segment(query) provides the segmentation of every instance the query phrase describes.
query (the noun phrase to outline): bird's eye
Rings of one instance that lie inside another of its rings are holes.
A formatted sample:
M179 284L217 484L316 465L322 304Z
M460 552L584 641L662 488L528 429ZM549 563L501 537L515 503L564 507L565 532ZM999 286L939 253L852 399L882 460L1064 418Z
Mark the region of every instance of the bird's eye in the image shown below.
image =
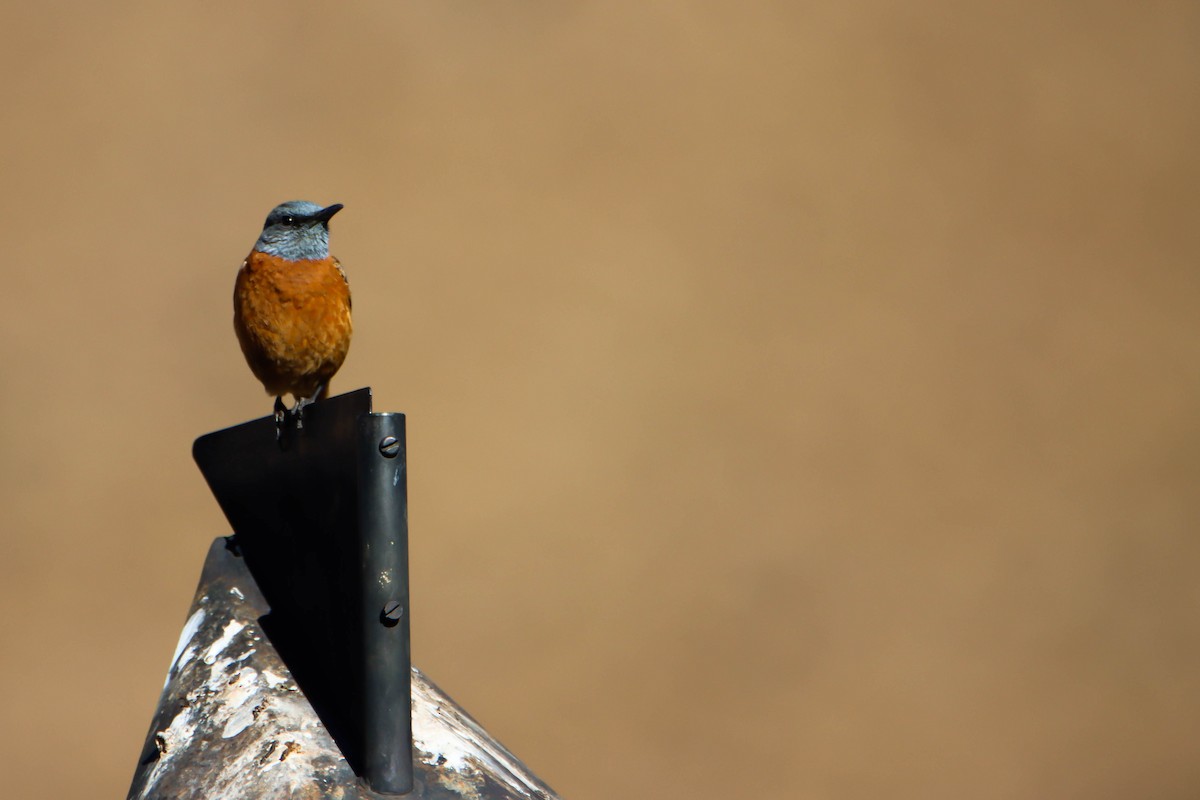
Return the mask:
M282 223L286 225L296 225L296 217L289 215L282 218Z

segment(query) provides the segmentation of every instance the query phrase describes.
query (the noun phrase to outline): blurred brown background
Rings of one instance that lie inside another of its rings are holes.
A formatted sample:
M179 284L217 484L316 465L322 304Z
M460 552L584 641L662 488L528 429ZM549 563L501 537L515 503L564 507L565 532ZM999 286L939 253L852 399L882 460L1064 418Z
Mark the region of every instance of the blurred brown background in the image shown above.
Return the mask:
M1200 5L1099 3L366 3L4 4L0 218L6 255L0 299L0 759L8 797L123 798L208 544L229 529L189 456L193 437L271 411L240 355L230 326L233 275L274 203L296 198L345 203L332 237L355 291L356 339L335 390L374 386L377 408L409 413L416 662L557 790L574 800L620 797L891 798L1193 798L1200 795L1200 224Z

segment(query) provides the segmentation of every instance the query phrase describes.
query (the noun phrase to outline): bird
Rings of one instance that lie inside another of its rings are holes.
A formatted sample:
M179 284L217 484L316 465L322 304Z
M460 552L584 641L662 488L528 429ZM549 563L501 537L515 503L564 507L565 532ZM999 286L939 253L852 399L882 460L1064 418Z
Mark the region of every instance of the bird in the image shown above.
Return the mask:
M250 370L275 400L274 413L279 437L289 413L301 429L305 407L328 395L330 381L347 356L352 334L350 286L344 269L329 252L329 221L344 205L321 206L307 201L288 201L275 206L268 215L261 234L238 271L234 291L234 330ZM282 398L290 393L296 402L289 410Z

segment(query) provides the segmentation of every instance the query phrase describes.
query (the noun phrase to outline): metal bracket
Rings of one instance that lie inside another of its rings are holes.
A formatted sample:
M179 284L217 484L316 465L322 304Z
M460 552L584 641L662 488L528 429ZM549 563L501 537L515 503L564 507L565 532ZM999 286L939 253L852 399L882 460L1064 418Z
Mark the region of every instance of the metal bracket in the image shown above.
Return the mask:
M368 388L320 401L304 409L303 428L289 427L281 438L271 416L199 437L193 447L193 456L235 533L233 541L270 608L260 624L355 772L374 792L405 794L413 789L405 415L371 412L371 392Z

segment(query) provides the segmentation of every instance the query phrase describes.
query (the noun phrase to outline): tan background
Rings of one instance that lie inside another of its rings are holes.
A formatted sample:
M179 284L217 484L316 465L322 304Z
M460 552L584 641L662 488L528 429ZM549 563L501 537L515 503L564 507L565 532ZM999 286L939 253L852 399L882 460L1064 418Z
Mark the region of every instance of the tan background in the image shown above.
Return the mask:
M1200 201L1200 4L952 3L8 3L4 7L0 212L5 254L0 302L0 759L7 797L123 797L209 542L228 528L189 457L194 436L270 412L270 403L242 362L230 325L232 279L271 205L289 198L346 203L332 234L355 291L356 340L335 389L373 385L379 409L409 413L416 662L568 798L1193 798L1200 795Z

